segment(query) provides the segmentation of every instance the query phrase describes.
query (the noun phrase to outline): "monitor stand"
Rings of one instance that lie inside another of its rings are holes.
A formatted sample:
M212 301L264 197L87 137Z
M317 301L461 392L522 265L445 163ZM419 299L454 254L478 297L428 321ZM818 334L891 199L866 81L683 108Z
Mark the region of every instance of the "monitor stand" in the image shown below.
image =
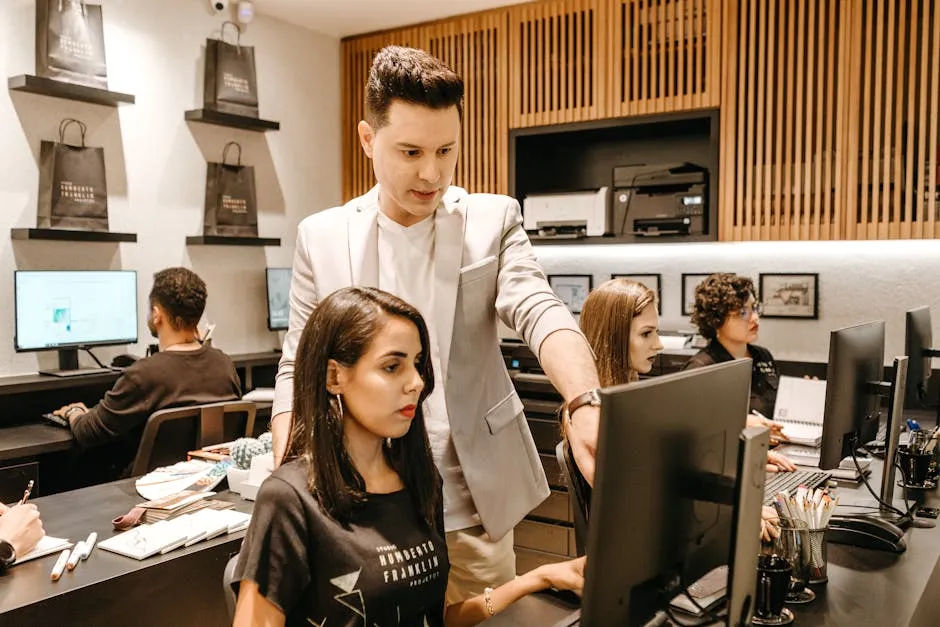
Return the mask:
M70 377L106 373L113 372L109 369L105 368L79 368L78 351L77 347L68 349L60 349L57 351L58 355L58 369L52 370L39 370L39 374L58 377Z

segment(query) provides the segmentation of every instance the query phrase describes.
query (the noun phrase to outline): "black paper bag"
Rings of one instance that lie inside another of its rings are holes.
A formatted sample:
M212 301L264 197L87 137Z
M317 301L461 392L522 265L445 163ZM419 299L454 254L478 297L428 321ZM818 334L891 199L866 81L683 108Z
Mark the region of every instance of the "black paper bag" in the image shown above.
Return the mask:
M77 0L36 0L36 75L107 90L107 76L103 29L102 6Z
M208 109L255 118L259 117L254 47L240 45L240 28L232 22L224 22L222 29L222 37L224 37L225 26L231 24L238 33L235 44L230 44L221 39L206 39L206 57L204 77L204 107Z
M254 167L241 165L241 146L235 142L229 142L223 149L222 163L208 162L204 222L204 235L251 237L258 237L256 192L255 190ZM233 147L237 149L237 164L227 164L228 150Z
M82 122L72 119L65 119L60 123L58 142L42 141L40 152L40 169L37 220L37 228L66 228L97 231L108 231L108 204L104 152L102 147L86 147L85 142L86 127ZM81 135L81 144L76 146L65 143L65 130L73 123L78 125Z

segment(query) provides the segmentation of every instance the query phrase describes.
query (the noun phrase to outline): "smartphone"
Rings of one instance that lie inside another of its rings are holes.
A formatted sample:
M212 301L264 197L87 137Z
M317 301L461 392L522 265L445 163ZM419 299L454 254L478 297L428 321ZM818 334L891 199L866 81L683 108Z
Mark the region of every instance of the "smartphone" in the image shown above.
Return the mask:
M940 509L933 507L923 506L919 506L915 511L915 516L920 517L936 519L940 514Z

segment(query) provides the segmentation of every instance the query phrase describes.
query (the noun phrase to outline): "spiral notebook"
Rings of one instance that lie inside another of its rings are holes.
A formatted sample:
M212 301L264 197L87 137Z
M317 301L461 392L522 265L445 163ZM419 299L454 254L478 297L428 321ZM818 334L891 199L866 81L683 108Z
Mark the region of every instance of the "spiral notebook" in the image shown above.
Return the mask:
M791 443L812 447L819 447L821 443L825 404L826 384L824 380L807 379L787 376L780 377L773 419L783 425L783 434L787 436Z

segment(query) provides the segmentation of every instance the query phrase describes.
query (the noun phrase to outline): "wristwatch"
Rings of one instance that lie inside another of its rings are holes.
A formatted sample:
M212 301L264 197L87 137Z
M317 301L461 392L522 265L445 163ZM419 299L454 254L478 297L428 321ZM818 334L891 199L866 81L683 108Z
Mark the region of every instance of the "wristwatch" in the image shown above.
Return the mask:
M0 540L0 570L6 570L14 564L16 560L16 553L12 544L5 540Z
M566 410L570 420L573 416L574 412L582 407L587 405L597 407L599 407L601 403L600 401L599 390L595 388L571 400L567 405Z

